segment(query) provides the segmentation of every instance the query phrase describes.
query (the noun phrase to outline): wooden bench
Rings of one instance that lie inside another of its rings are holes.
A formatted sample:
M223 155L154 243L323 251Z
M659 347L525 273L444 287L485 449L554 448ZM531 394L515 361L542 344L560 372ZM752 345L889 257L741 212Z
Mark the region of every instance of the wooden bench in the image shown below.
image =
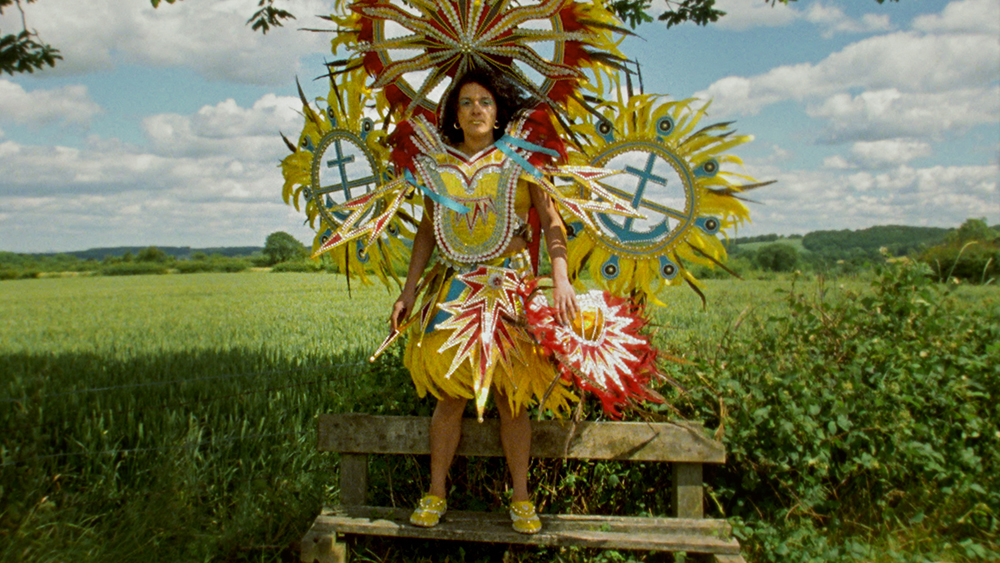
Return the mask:
M340 541L345 534L551 546L576 546L597 548L681 552L703 554L715 563L744 563L737 540L733 538L727 521L703 518L702 466L706 463L725 463L724 445L708 437L702 425L672 423L533 421L532 457L550 458L671 462L673 468L672 495L673 518L540 514L544 528L537 535L523 535L512 531L507 513L448 511L441 523L433 528L420 528L408 524L411 508L401 509L367 506L368 456L372 454L404 454L429 455L429 418L348 414L319 416L318 450L340 453L340 505L323 509L301 541L301 560L305 563L346 563L348 555L347 543ZM497 420L478 421L464 419L458 456L502 456Z

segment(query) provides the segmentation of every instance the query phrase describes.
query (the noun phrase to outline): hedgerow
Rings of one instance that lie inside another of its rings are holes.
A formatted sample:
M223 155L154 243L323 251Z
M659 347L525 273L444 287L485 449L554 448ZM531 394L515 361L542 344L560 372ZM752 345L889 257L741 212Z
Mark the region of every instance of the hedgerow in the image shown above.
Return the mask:
M704 342L696 370L677 369L675 375L689 390L672 398L673 406L687 417L705 419L709 426L721 425L729 457L727 464L706 477L719 512L732 520L752 562L977 560L1000 557L997 539L1000 504L1000 412L995 403L1000 382L1000 306L990 301L981 308L958 307L944 286L932 283L927 266L903 263L884 267L866 294L822 290L811 296L792 288L787 294L787 312L765 318L748 315L719 343Z

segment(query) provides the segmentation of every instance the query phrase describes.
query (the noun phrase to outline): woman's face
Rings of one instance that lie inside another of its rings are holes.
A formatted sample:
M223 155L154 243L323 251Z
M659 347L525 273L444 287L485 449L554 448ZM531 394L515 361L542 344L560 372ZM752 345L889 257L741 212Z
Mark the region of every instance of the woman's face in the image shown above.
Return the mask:
M458 123L464 134L467 141L480 138L488 137L492 139L493 130L497 116L497 110L494 98L490 91L477 83L467 83L461 87L458 99L457 117Z

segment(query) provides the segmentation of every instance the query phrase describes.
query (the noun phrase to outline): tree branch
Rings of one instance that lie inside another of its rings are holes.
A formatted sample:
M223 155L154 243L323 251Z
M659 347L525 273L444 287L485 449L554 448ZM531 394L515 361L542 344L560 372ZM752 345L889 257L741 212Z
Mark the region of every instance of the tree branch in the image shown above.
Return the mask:
M20 0L0 0L0 16L4 7L15 3L21 15L22 29L20 33L0 36L0 71L12 75L16 73L32 73L36 70L42 70L45 66L54 67L57 59L62 60L59 50L43 42L39 42L40 38L35 30L29 31L26 16ZM25 0L30 3L36 0Z

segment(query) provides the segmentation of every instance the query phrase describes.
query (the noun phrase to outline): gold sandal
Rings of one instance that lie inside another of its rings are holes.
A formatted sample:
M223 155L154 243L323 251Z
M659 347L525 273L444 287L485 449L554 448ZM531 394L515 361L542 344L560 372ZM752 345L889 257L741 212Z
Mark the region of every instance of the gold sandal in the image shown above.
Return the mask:
M512 527L516 532L524 534L534 534L539 532L542 527L541 522L531 501L520 501L511 504L509 513L512 521Z
M439 523L447 508L446 500L428 493L422 497L417 507L410 516L410 523L419 527L434 527Z

